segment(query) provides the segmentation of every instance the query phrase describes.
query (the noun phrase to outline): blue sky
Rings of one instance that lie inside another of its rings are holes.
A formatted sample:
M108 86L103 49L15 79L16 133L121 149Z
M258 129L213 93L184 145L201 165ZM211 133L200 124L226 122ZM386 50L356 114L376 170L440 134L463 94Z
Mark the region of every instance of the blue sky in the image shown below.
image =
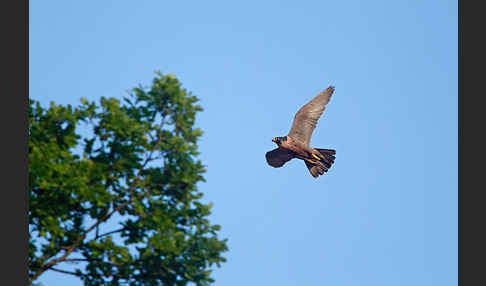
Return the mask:
M214 272L215 285L317 285L404 286L457 285L457 1L106 1L60 1L30 1L30 96L44 103L77 104L82 96L95 101L102 96L120 98L138 84L149 85L156 71L175 74L186 88L198 96L204 111L197 117L197 124L205 133L200 142L200 158L207 167L206 180L199 188L205 193L204 201L214 203L211 221L222 226L220 238L228 238L227 262ZM274 148L272 137L287 135L296 110L332 83L336 90L312 137L311 147L337 149L336 162L328 173L316 180L310 176L303 162L294 160L277 170L265 163L264 153ZM83 285L77 279L49 272L38 280L48 286Z

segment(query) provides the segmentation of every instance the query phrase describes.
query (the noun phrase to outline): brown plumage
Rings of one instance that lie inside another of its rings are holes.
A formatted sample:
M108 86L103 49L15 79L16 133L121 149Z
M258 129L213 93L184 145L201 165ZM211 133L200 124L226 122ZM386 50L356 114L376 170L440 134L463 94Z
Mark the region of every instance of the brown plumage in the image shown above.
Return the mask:
M279 147L266 153L266 158L267 162L270 166L278 168L283 166L287 162L294 158L300 159L304 161L311 175L315 178L327 172L334 162L336 151L331 149L310 148L310 140L313 132L322 114L334 91L334 87L330 86L320 93L298 111L294 118L292 126L288 135L283 137L276 137L271 140Z

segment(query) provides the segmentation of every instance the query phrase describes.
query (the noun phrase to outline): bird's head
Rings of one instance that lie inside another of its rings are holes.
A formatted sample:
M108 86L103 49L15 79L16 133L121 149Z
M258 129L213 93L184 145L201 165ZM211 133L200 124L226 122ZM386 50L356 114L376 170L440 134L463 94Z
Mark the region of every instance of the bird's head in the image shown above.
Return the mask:
M286 139L286 135L285 137L276 137L272 139L272 143L273 142L280 146L280 144L283 142L281 141L286 141L287 137Z

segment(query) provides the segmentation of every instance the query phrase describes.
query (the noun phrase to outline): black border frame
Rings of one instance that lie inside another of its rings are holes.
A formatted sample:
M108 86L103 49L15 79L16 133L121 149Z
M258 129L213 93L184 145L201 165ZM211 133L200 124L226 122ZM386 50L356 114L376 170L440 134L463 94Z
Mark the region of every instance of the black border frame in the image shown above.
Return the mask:
M2 151L5 155L2 166L2 196L0 212L0 217L3 221L1 238L2 254L1 276L3 285L26 285L28 274L28 102L29 80L28 68L29 50L29 0L3 1L0 10L3 14L0 18L0 25L2 29L2 57L2 101L0 114L2 125Z
M479 42L484 39L484 23L480 25L485 16L482 8L472 6L470 1L466 7L465 1L458 0L458 150L458 268L458 279L459 285L486 285L486 278L484 274L484 246L486 239L484 232L484 218L486 217L484 193L486 189L481 179L485 177L483 173L485 160L481 159L486 146L486 141L482 138L486 130L483 117L485 105L478 102L485 97L481 85L485 73L483 68L485 45ZM463 40L467 39L466 45Z

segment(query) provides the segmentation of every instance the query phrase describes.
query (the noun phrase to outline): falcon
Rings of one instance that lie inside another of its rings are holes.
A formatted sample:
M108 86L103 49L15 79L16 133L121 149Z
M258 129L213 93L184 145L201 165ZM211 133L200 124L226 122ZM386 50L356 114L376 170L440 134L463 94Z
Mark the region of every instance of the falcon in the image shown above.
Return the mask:
M265 156L268 164L273 167L277 168L281 167L287 162L295 158L303 160L311 175L316 178L328 171L334 162L336 151L332 149L323 149L310 147L310 140L313 132L321 116L335 89L333 86L329 86L301 108L295 115L290 131L287 136L273 138L272 141L279 147L271 151L267 152Z

